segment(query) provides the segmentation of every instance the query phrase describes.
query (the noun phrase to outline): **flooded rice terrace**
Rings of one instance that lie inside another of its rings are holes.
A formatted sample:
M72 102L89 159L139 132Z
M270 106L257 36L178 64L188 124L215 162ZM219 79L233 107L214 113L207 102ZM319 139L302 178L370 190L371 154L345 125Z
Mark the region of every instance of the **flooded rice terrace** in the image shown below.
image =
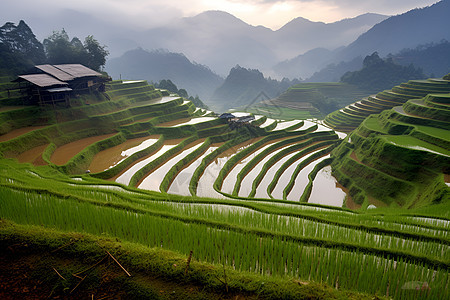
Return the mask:
M212 198L275 199L283 199L298 202L310 180L308 176L317 164L328 158L329 154L316 157L327 146L313 147L314 143L306 143L303 148L299 148L298 143L305 143L300 139L296 140L291 136L264 141L262 137L252 139L234 146L224 151L220 151L221 143L212 144L205 139L199 139L184 146L179 145L184 139L165 140L159 148L129 165L117 175L110 179L128 186L135 174L152 162L159 161L158 165L154 166L141 177L136 185L140 189L159 191L186 196L193 195ZM128 157L156 143L160 136L155 135L143 138L131 139L119 145L102 151L95 156L90 166L91 172L100 172L115 166ZM347 196L343 188L339 185L331 174L331 168L327 166L319 170L312 183L311 193L308 202L342 207ZM298 131L314 127L313 132L318 133L332 130L324 126L308 120L283 121L268 119L260 128L277 122L272 132L285 130ZM215 117L198 117L181 119L160 124L157 127L175 127L211 121ZM216 182L224 166L228 171L222 175L223 181ZM194 173L199 173L196 178L192 179ZM292 187L287 191L289 183ZM299 164L303 166L299 171ZM160 188L164 182L164 189ZM240 154L243 150L246 155ZM239 154L239 159L234 158ZM302 151L303 155L297 155ZM170 151L170 155L165 154Z
M127 140L117 145L103 150L94 155L88 168L91 173L100 173L119 166L120 168L110 180L126 185L132 184L141 189L164 192L186 196L195 196L214 198L261 199L282 199L298 202L308 184L312 187L308 202L342 207L347 197L348 205L353 204L343 188L339 185L331 174L331 169L328 165L318 171L316 177L311 180L308 176L317 164L329 157L329 153L318 156L327 146L313 147L317 142L309 137L314 136L320 140L331 129L310 120L300 120L284 121L267 118L260 128L272 125L272 130L265 129L271 134L291 133L281 137L260 137L247 140L223 151L219 148L226 143L213 143L205 138L195 140L185 145L185 138L162 140L163 136L157 134ZM50 158L50 162L60 166L70 161L76 154L94 143L110 138L116 134L108 134L84 138L56 147ZM42 157L49 144L44 144L28 150L14 157L20 162L42 165L46 164ZM159 127L178 127L212 121L217 117L201 116L174 120L157 125ZM14 130L7 134L0 136L0 141L9 140L34 130L39 130L45 126L35 126ZM152 100L158 102L171 101L180 97L171 96ZM307 130L312 133L302 135L294 132ZM247 116L247 113L235 113L239 117ZM130 157L134 157L127 161L125 166L119 165ZM263 116L256 116L254 120L259 120ZM137 156L133 154L148 153ZM339 133L340 139L345 136Z

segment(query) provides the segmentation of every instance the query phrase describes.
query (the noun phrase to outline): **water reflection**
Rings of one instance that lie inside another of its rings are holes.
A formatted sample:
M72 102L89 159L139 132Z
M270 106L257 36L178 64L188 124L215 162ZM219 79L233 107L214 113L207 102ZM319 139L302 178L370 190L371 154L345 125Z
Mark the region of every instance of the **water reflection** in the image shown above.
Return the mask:
M149 190L158 191L163 180L168 171L177 163L186 156L194 151L199 148L203 144L199 143L198 144L190 147L186 149L171 159L166 162L159 168L154 171L145 178L142 181L139 185L138 188Z
M336 179L331 175L331 166L326 166L317 173L316 177L313 182L313 186L311 194L308 200L308 203L314 203L326 205L342 207L346 196L346 194L339 186Z

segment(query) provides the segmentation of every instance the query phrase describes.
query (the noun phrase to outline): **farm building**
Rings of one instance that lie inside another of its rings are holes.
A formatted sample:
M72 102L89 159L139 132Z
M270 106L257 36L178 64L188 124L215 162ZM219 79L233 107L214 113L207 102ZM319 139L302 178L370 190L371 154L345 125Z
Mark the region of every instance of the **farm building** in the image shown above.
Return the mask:
M19 83L19 87L23 92L29 103L42 105L59 103L63 102L66 106L70 106L70 97L74 94L80 94L97 90L103 91L105 82L107 79L97 72L80 64L69 64L51 65L48 64L44 65L36 65L30 74L21 75L14 81Z

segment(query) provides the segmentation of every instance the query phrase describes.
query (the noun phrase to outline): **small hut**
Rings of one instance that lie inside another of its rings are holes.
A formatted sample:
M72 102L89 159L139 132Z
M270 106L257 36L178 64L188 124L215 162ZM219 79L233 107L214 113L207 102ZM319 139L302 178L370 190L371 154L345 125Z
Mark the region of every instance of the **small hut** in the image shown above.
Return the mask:
M25 89L25 92L30 100L40 105L51 104L53 105L57 102L64 102L68 107L69 103L69 94L72 90L67 83L59 80L53 77L46 74L30 74L28 75L20 75L14 82L18 82L21 89Z
M35 65L33 72L34 74L21 75L14 81L19 83L19 87L24 93L28 95L28 100L32 103L36 103L40 105L60 103L63 101L66 106L70 105L70 98L72 94L79 94L91 92L95 90L103 91L106 79L100 73L95 71L80 64L67 64L53 65L48 64L44 65Z

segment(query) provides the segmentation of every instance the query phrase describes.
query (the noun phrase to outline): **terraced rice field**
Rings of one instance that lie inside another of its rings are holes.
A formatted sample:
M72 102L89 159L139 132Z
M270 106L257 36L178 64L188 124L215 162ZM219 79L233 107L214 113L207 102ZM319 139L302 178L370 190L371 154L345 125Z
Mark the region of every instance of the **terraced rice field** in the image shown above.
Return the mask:
M344 108L330 114L324 119L325 124L336 130L340 131L349 132L357 128L365 118L372 114L379 114L384 110L399 106L399 107L407 101L411 99L419 99L431 93L450 93L450 81L438 79L430 79L426 80L412 80L395 87L390 90L381 92L376 95L370 96L353 104L348 105Z
M401 210L353 211L340 207L347 201L358 201L358 197L348 198L345 191L330 175L330 165L337 147L352 143L356 145L374 132L381 133L405 131L406 120L417 115L438 125L436 131L425 124L407 129L412 137L433 145L419 144L425 149L408 149L408 140L389 136L378 139L399 152L420 151L423 162L435 167L447 162L447 155L436 147L445 149L448 141L442 138L445 122L432 117L443 113L438 110L421 111L423 103L413 103L400 114L394 110L376 120L370 119L365 127L342 142L337 134L328 128L311 120L291 121L262 120L236 128L215 117L204 117L205 113L179 97L166 96L150 87L143 81L111 82L107 87L108 100L80 108L83 119L60 124L49 124L0 143L0 214L1 218L20 224L36 225L67 232L87 233L134 243L140 246L173 251L186 256L192 251L194 262L211 264L224 270L231 270L302 282L321 282L338 289L356 291L400 299L448 299L450 249L448 216L436 217L435 213ZM361 152L351 148L340 157L362 167L374 164ZM427 107L441 106L444 100L436 97L422 101ZM403 179L394 186L401 193L410 188ZM60 149L73 143L78 149L71 154ZM3 157L20 158L41 166L37 167ZM66 154L64 161L56 162L53 156L61 151ZM392 161L391 178L398 171ZM369 181L362 178L355 186L362 189L361 182ZM405 155L406 159L418 159L417 155ZM349 156L354 152L359 161Z
M448 297L449 222L431 217L417 217L406 215L363 214L324 207L306 206L299 203L285 203L269 201L247 201L224 199L209 200L195 197L182 197L146 192L85 176L73 178L65 177L58 178L10 161L2 160L0 172L0 215L19 224L33 224L66 231L106 235L152 247L157 247L188 255L191 250L194 254L193 259L240 271L295 280L323 282L335 288L352 290L400 299L435 299ZM415 290L417 283L426 287L425 292ZM11 167L17 168L15 173L7 171Z

